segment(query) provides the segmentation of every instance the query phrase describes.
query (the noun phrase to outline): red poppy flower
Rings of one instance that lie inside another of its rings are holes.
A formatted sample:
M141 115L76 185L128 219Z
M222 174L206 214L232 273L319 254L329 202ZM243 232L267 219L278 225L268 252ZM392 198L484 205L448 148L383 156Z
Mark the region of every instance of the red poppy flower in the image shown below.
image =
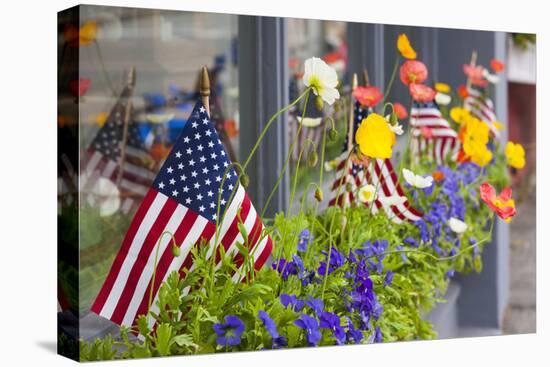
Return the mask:
M470 159L470 157L466 155L466 154L463 149L460 149L457 156L457 162L461 163L468 162Z
M372 86L363 87L358 85L353 92L353 96L357 99L362 106L373 107L380 102L383 97L383 95L380 90L376 87Z
M236 120L231 119L229 120L225 120L224 123L224 128L228 137L230 138L234 138L235 137L239 134L239 130L237 129L237 125L235 121Z
M509 187L503 189L501 193L497 196L494 186L493 188L487 181L480 186L480 197L499 217L507 222L509 222L516 213L515 204L514 200L512 198L512 189Z
M87 92L91 84L91 80L87 78L81 78L79 79L71 80L69 83L69 87L74 96L79 97L83 97Z
M409 91L414 100L421 103L425 103L433 101L436 95L436 91L430 87L422 84L409 84Z
M499 60L495 59L493 59L490 61L490 65L494 72L499 73L503 71L504 69L504 63Z
M417 60L406 60L400 68L400 78L402 82L406 85L413 83L423 83L427 79L428 75L428 70L424 63Z
M404 119L408 117L408 113L405 107L401 104L397 102L394 102L393 105L394 112L395 112L397 116L400 120Z
M488 83L488 82L484 77L484 70L483 66L473 66L466 64L463 67L464 72L469 79L472 84L481 87L486 87Z
M469 94L466 86L462 84L457 88L457 92L459 96L463 99L467 98Z
M327 53L323 58L324 61L329 64L342 60L342 56L340 52L336 51L335 52Z

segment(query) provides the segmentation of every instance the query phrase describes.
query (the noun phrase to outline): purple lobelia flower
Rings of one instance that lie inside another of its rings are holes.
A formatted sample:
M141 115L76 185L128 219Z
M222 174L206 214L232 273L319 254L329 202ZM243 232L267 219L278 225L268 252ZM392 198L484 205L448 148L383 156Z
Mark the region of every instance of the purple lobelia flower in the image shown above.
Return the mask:
M241 336L244 331L245 327L244 323L236 316L231 315L227 315L224 319L225 323L215 323L213 326L214 331L218 336L216 340L217 344L223 346L235 346L240 344L241 340Z
M404 244L417 248L419 247L419 242L418 244L417 240L412 237L408 236L410 237L407 237L403 240Z
M307 305L318 315L323 312L324 306L324 304L322 300L321 299L317 299L313 297L310 295L308 300L304 303Z
M265 311L261 310L258 312L258 316L264 325L265 328L272 338L272 349L278 349L287 345L287 341L285 337L279 335L274 321L269 316Z
M320 316L320 327L332 330L334 336L338 345L340 345L344 343L346 339L346 334L343 328L340 323L340 318L336 314L329 312L322 312Z
M282 258L272 263L272 268L281 274L281 276L283 280L287 280L289 275L293 275L297 274L296 266L294 262L292 261L289 262Z
M328 270L328 274L330 274L335 270L343 266L345 262L345 256L341 253L333 246L330 251L330 258L328 262L329 263ZM327 261L321 261L317 272L321 275L325 275L327 271ZM328 258L328 254L325 250L321 252Z
M306 340L310 346L316 346L321 339L321 334L319 330L319 324L317 319L306 314L302 313L300 318L294 321L294 324L304 330L306 334Z
M300 311L304 306L304 301L297 299L297 296L295 295L281 294L279 298L283 306L286 307L291 306L294 311Z
M376 326L374 336L374 343L381 343L382 341L382 334L381 330L379 326Z
M348 325L347 336L348 340L352 341L356 344L358 344L362 341L363 337L363 334L361 330L355 328L351 320L348 317Z
M383 286L385 287L391 284L393 280L394 274L391 270L387 270L386 274L385 274Z
M297 250L300 252L306 252L309 244L312 242L314 237L308 229L303 229L298 236L298 241Z

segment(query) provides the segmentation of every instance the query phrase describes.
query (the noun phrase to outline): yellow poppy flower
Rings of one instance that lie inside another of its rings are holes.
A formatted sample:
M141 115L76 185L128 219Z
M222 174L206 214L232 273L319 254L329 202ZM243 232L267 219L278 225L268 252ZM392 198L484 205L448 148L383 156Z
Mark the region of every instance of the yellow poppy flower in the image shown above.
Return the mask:
M372 158L384 159L392 157L392 148L396 140L394 132L391 130L389 125L382 115L371 113L367 118L363 119L356 133L355 140L362 154Z
M440 82L436 82L434 85L435 90L439 92L447 94L450 93L451 88L450 87L448 84Z
M417 55L416 52L412 47L408 38L405 34L401 34L398 36L397 43L397 47L399 51L404 58L411 59L416 59Z
M101 127L104 125L109 115L107 112L101 112L97 114L95 118L95 122Z
M493 121L493 126L498 130L503 130L504 128L504 126L501 122L497 121Z
M483 167L491 161L493 156L492 152L486 147L489 140L489 128L486 123L474 117L468 113L464 123L464 127L460 134L460 137L462 141L464 153L475 163L481 167Z
M525 159L525 151L522 145L518 143L516 144L512 142L508 142L505 148L505 154L507 159L507 163L513 168L520 169L524 168L526 162Z
M461 107L453 107L450 111L450 116L452 120L461 125L465 122L466 118L470 115L469 111Z
M493 157L492 153L486 146L482 145L476 145L476 148L471 157L472 162L473 162L481 167L483 167L490 163Z

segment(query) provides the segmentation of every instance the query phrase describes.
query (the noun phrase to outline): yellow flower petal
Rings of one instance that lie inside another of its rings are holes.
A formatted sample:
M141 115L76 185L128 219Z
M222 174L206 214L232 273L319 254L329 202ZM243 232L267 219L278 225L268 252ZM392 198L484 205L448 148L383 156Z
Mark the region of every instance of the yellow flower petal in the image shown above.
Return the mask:
M372 158L384 159L392 157L392 148L395 143L395 135L382 115L371 113L368 117L363 120L356 133L355 138L356 142L359 146L361 153Z
M436 82L434 86L434 89L439 92L449 94L451 89L449 85L445 83L440 82Z
M399 51L404 58L411 59L416 59L417 54L416 53L416 52L412 47L408 38L405 34L401 34L398 36L397 43L397 47Z
M516 144L512 142L508 142L505 149L505 155L507 159L507 163L512 167L518 169L523 169L526 163L525 156L525 150L521 144Z

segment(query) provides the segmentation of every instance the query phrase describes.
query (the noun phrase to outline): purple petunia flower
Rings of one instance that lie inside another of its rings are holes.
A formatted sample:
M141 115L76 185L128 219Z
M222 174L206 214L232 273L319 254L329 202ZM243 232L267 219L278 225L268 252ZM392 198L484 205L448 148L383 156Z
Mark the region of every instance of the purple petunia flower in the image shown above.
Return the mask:
M328 312L322 312L320 316L320 327L332 330L334 336L338 345L340 345L344 343L346 339L346 334L340 323L340 318L336 314Z
M231 315L227 315L224 319L225 323L215 323L213 326L214 331L218 336L216 339L217 344L223 346L235 346L240 344L241 340L241 336L245 329L244 323L236 316Z
M306 314L302 313L300 318L294 321L294 324L304 330L306 334L306 340L310 346L316 346L321 339L321 333L319 330L319 324L317 319Z
M309 244L313 241L313 236L308 229L303 229L298 236L298 241L297 250L300 252L306 252Z
M418 244L417 240L412 237L408 236L410 237L407 237L402 241L406 244L413 247L418 248L419 246L419 242Z
M289 262L282 258L272 263L272 268L281 274L281 276L283 280L287 280L289 275L296 275L297 273L296 266L294 262L292 261Z
M348 317L348 327L347 336L348 340L352 341L356 344L358 344L362 341L363 337L363 334L361 330L355 328L351 320Z

